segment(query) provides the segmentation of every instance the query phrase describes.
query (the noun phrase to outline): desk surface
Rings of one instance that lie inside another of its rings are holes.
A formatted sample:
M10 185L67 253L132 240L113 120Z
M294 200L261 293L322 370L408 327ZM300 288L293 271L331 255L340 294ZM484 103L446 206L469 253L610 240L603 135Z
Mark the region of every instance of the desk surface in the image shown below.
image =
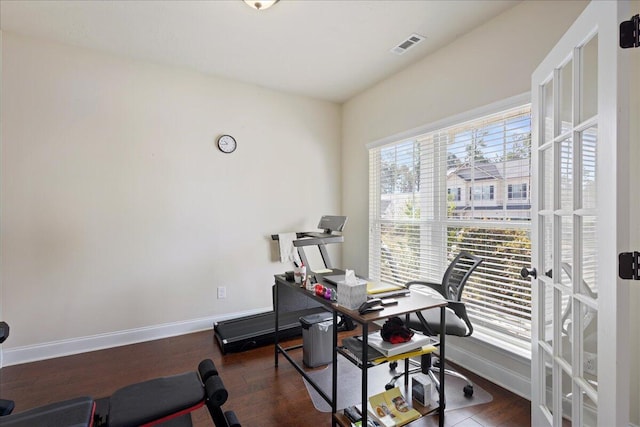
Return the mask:
M293 282L287 281L283 275L276 275L275 278L280 283L295 289L331 309L348 316L359 323L368 323L414 312L445 306L446 306L448 301L412 291L406 296L401 296L393 297L399 302L397 304L385 306L383 310L362 315L356 310L351 310L336 303L315 295L313 291L306 290ZM320 282L325 286L330 287L335 289L335 286L328 283Z

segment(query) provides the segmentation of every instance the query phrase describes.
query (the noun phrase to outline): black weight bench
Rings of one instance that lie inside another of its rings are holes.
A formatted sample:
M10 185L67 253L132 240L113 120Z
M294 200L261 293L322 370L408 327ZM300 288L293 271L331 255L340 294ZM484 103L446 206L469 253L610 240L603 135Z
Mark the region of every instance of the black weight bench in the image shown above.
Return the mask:
M0 427L131 427L161 425L165 427L187 427L192 425L190 412L206 405L216 427L241 427L234 412L222 410L222 405L228 400L228 393L213 362L209 359L205 359L199 364L197 372L189 372L173 376L158 378L130 385L117 390L112 396L97 401L90 397L81 397L51 404L15 414L0 416Z
M22 412L17 414L13 414L0 417L0 426L15 427L25 427L42 426L79 427L90 426L93 418L95 403L91 397L80 397L60 402L54 403Z

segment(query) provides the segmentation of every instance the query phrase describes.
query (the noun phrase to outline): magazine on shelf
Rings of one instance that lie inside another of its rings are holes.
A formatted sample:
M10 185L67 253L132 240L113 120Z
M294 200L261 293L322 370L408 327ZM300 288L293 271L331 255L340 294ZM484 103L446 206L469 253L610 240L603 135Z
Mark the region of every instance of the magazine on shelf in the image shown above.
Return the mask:
M411 339L407 342L394 344L384 341L379 331L377 331L368 335L368 345L388 357L411 351L432 343L431 337L415 333ZM361 340L361 337L357 338Z
M421 415L418 411L411 407L401 393L399 388L395 387L382 393L377 394L370 397L368 409L369 414L384 427L399 427L409 423L421 417Z

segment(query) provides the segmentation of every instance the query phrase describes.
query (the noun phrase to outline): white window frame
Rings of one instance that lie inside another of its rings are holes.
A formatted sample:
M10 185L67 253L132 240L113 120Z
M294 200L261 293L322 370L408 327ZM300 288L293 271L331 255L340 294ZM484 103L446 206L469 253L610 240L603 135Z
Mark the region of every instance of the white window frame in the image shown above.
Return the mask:
M424 126L367 144L369 150L402 141L418 138L422 135L482 117L493 114L530 103L530 95L526 93L501 101ZM500 343L509 352L521 355L528 355L530 350L530 341L526 339L518 339L483 326L474 324L477 333L474 334L475 338L493 344ZM379 231L370 223L370 237L379 236ZM439 269L443 272L448 263L444 255ZM431 236L441 240L442 231L432 231ZM372 250L370 241L370 261L369 274L371 278L376 279L372 274L371 262ZM442 190L447 194L453 194L454 189L450 189L445 185ZM370 200L370 209L376 209L375 202ZM463 189L461 199L469 197ZM527 188L527 200L530 196L530 184ZM442 277L433 277L424 279L438 280ZM497 197L496 190L494 187L494 198ZM507 202L511 200L505 197ZM450 219L444 222L451 222ZM446 241L441 243L446 245ZM506 188L502 191L506 192Z

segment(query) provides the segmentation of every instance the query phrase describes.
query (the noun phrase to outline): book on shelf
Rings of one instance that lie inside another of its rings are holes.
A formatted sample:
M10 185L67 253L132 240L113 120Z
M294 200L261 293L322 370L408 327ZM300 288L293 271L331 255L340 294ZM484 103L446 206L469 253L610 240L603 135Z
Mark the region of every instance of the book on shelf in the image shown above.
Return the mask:
M389 357L415 350L431 343L432 342L431 337L415 333L408 342L394 344L384 341L379 331L368 334L368 345L378 351L385 356Z
M368 412L382 427L399 427L409 423L421 417L420 413L409 405L407 401L401 393L399 388L397 387L369 397Z
M345 408L344 413L345 417L349 420L351 427L363 427L362 420L362 415L360 405L354 405L349 407ZM368 416L367 423L367 427L381 427L379 423L375 420Z
M369 418L367 421L367 427L382 427L378 422ZM358 420L360 421L350 423L351 427L363 427L362 422L362 420Z
M363 354L363 345L362 341L357 338L353 337L349 337L342 340L342 349L344 353L355 359L358 363L362 364ZM387 359L384 355L375 349L369 346L367 353L367 361L375 364Z

